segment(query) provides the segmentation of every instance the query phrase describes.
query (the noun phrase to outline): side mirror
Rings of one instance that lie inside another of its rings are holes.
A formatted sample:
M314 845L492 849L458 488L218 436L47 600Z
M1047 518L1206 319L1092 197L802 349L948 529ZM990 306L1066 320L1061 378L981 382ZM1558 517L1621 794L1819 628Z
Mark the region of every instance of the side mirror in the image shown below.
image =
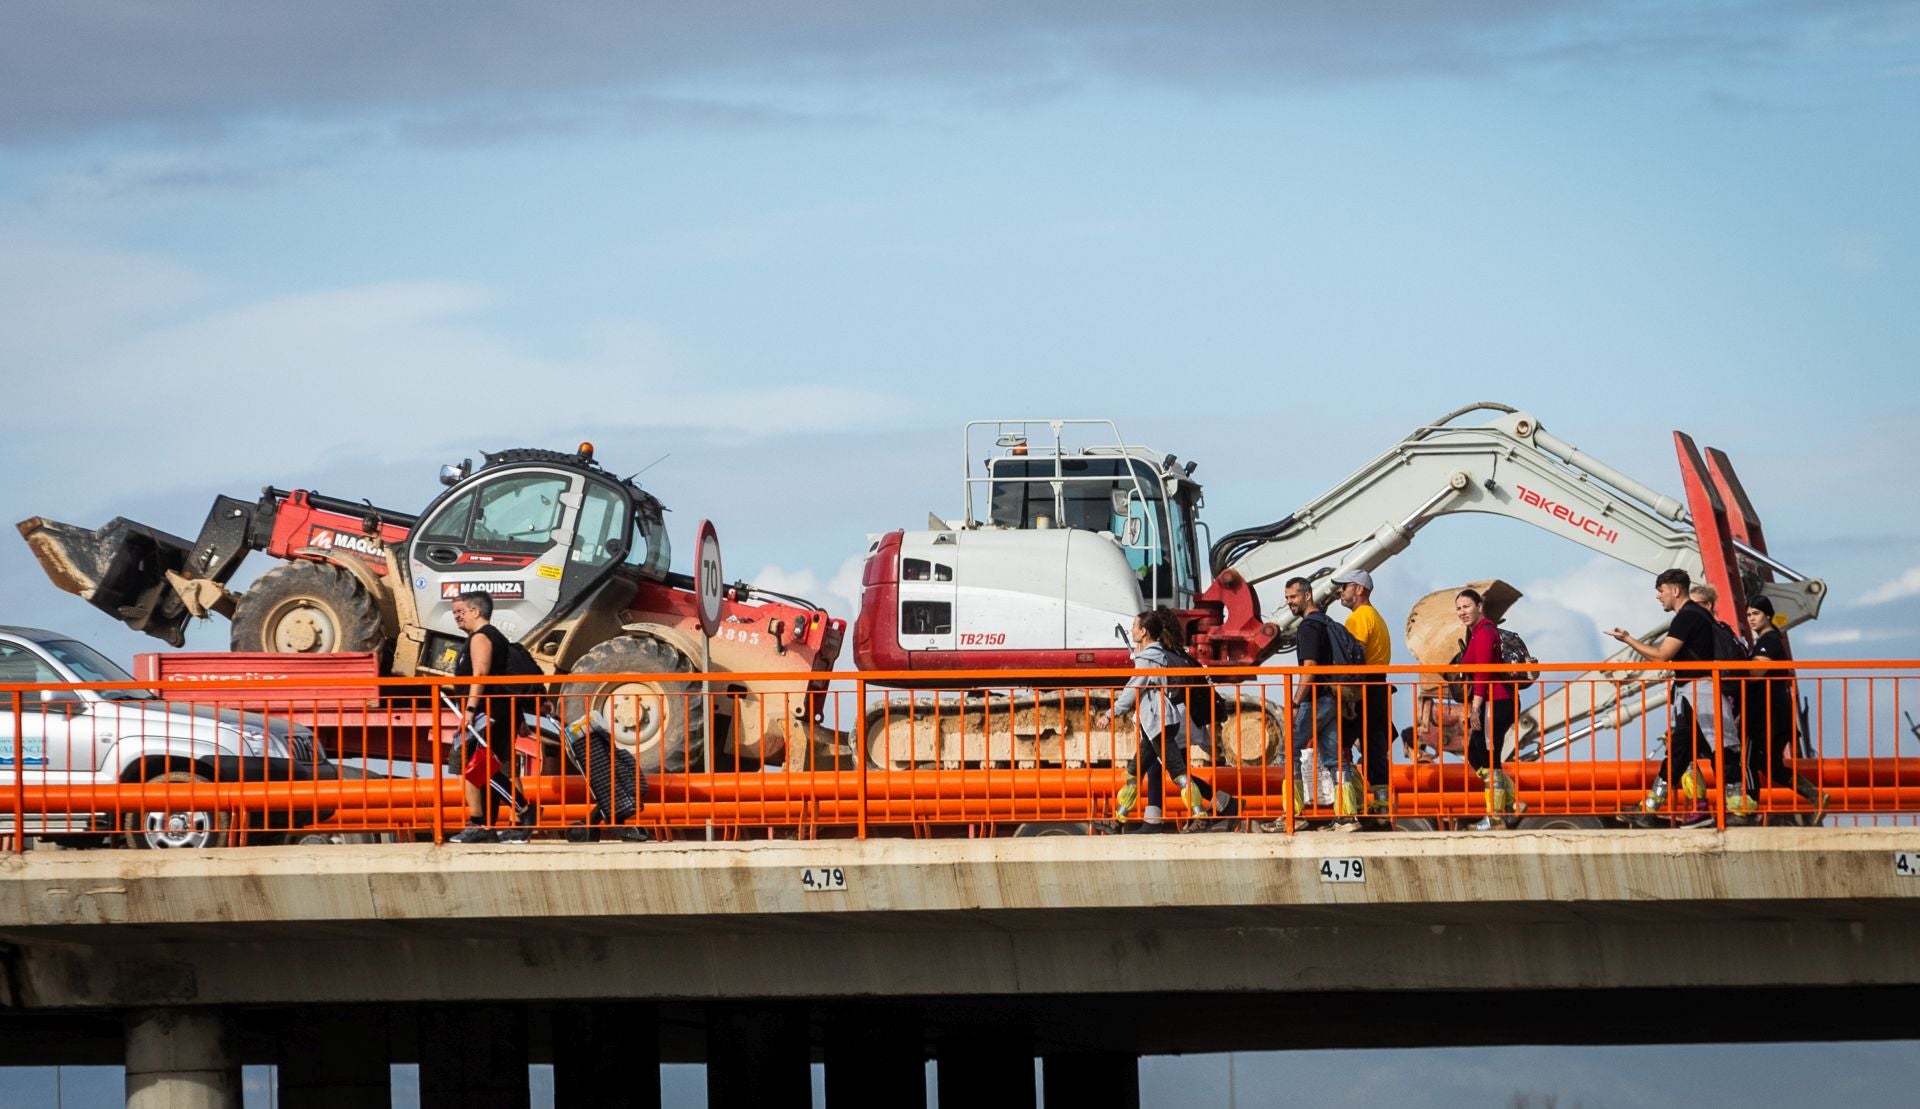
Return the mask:
M439 471L439 481L444 486L451 487L458 484L465 476L461 467L451 464L443 464Z
M1122 539L1122 545L1129 547L1136 547L1140 544L1144 527L1144 522L1139 516L1129 516L1126 522Z
M72 711L85 711L85 707L88 703L80 692L71 690L41 690L40 699L43 704L58 704L66 706L73 706Z

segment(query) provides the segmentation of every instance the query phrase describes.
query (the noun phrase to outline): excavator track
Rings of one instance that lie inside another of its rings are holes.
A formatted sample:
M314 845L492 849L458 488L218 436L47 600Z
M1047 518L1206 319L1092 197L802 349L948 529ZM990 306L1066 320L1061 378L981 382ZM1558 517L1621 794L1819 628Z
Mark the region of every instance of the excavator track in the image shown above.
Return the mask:
M1097 727L1097 717L1111 708L1112 692L1079 688L1071 691L1036 690L991 694L893 690L867 710L863 731L869 764L886 769L1008 767L1012 768L1109 766L1130 763L1137 750L1137 732L1130 714L1115 716L1108 728ZM1282 745L1277 707L1256 697L1240 697L1220 724L1215 738L1196 741L1189 749L1195 762L1258 765L1270 761Z

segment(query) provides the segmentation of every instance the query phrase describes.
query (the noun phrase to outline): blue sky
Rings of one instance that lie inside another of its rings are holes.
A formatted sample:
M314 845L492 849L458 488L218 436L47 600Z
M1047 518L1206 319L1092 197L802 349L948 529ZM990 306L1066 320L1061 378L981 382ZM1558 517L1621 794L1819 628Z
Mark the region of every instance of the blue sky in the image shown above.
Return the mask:
M1279 517L1425 421L1475 399L1503 400L1647 483L1678 493L1668 431L1681 426L1732 453L1767 521L1775 553L1834 588L1824 619L1797 639L1802 655L1911 656L1920 619L1920 454L1912 429L1920 407L1920 6L1912 2L1435 0L1429 3L729 3L68 3L0 5L0 461L0 515L96 524L121 513L191 536L215 493L298 485L412 509L433 495L436 464L485 449L594 440L611 466L648 471L683 552L702 515L718 522L731 574L809 592L850 618L864 534L958 513L960 422L1000 415L1112 416L1134 438L1200 461L1214 533ZM1390 622L1426 589L1498 574L1530 595L1512 619L1545 658L1599 651L1598 627L1655 621L1644 577L1502 521L1444 521L1378 577ZM69 629L123 660L154 645L48 585L18 542L0 542L0 620ZM1433 1105L1503 1104L1508 1085L1434 1094ZM224 647L225 628L208 627L191 645Z

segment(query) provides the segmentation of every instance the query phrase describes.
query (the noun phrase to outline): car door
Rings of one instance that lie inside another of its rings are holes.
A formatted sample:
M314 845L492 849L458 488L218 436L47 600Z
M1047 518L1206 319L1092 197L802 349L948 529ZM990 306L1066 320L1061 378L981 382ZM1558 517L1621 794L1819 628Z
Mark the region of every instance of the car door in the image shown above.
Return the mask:
M19 767L28 780L52 783L70 780L77 769L83 778L91 777L94 723L91 703L81 694L72 691L32 690L21 693L21 714L14 716L12 695L0 695L0 770L11 774L21 751L25 753ZM0 683L50 684L73 681L27 645L0 640Z
M422 624L438 642L464 638L452 620L451 605L462 592L486 592L495 601L492 622L511 639L520 640L559 608L583 497L584 475L553 467L521 466L481 474L429 509L409 538L411 585ZM439 670L444 660L434 657L429 664Z

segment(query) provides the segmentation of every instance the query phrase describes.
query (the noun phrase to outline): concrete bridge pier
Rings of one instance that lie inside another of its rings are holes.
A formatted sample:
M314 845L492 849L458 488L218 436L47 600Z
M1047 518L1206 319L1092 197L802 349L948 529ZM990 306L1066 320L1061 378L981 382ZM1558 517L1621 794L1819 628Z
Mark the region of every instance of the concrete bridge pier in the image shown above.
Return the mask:
M635 1002L569 1003L556 1008L551 1015L551 1047L556 1105L577 1109L661 1109L659 1013L657 1005Z
M1024 1039L1002 1033L969 1030L943 1039L937 1050L937 1088L941 1106L993 1105L1002 1109L1037 1109L1032 1045Z
M850 1106L881 1105L903 1109L926 1109L926 1086L924 1037L918 1016L909 1009L886 1006L849 1006L830 1011L825 1015L824 1048L826 1103L832 1109Z
M756 1003L710 1005L706 1014L707 1091L709 1109L810 1109L812 1096L809 1028L805 1009L795 1004Z
M1090 1051L1074 1051L1043 1056L1042 1065L1042 1084L1045 1105L1096 1105L1106 1109L1139 1109L1139 1065L1137 1056L1126 1052Z
M139 1010L127 1017L125 1040L125 1092L127 1109L241 1109L240 1067L233 1051L225 1014L218 1009L172 1008Z
M391 1103L389 1027L385 1010L370 1008L330 1008L308 1007L291 1013L277 1047L279 1109L388 1109Z
M439 1004L422 1007L417 1021L420 1109L530 1109L528 1030L527 1010L521 1005L474 1002L462 1004Z

